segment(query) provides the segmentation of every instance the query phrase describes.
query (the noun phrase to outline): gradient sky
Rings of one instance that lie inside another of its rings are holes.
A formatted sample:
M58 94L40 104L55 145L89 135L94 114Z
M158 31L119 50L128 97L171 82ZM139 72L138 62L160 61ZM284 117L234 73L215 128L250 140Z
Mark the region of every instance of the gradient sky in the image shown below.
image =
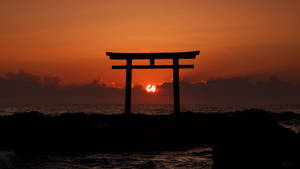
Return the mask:
M201 53L196 60L186 61L195 64L195 70L181 70L181 79L190 82L196 82L213 78L225 77L278 75L281 79L300 84L300 0L255 0L249 1L227 0L222 1L178 0L90 0L86 1L80 0L0 0L0 74L21 70L38 75L57 75L61 77L63 84L85 84L97 79L104 83L116 82L119 86L124 84L125 71L111 69L111 65L121 63L117 61L112 61L105 55L105 51L122 52L155 52L200 50ZM133 84L160 83L172 80L171 70L138 70L133 73Z

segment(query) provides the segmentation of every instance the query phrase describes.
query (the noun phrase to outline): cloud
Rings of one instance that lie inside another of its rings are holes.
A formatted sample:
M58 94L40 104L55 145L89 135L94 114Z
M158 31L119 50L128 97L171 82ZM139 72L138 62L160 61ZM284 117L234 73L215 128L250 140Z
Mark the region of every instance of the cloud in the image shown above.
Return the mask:
M182 97L189 103L200 103L223 104L299 104L300 95L300 86L298 86L282 81L276 77L271 77L268 81L264 82L252 82L249 78L243 77L236 77L238 78L217 79L213 80L209 80L206 84L202 83L198 83L194 84L186 83L182 85Z
M124 103L124 90L122 89L101 84L97 80L84 85L76 85L60 86L61 79L57 76L48 76L42 77L20 71L16 73L8 73L4 76L0 77L0 99L1 103L20 103L24 104L39 103L43 103L52 104L57 103L108 104L113 104ZM263 82L258 81L254 82L250 79L246 77L226 78L213 79L206 82L192 83L181 81L181 99L182 103L191 104L271 104L300 104L300 86L285 82L274 76ZM172 83L166 82L161 85L157 86L158 92L154 94L150 94L145 92L144 86L135 86L132 91L132 95L133 103L144 104L163 104L167 103L171 104L173 100L173 93Z
M44 77L41 77L20 71L16 73L7 73L4 77L0 77L0 93L1 91L0 99L1 103L121 103L115 98L119 98L123 95L123 91L119 89L106 86L95 81L85 85L78 85L60 86L60 78L56 76L52 77L48 76Z

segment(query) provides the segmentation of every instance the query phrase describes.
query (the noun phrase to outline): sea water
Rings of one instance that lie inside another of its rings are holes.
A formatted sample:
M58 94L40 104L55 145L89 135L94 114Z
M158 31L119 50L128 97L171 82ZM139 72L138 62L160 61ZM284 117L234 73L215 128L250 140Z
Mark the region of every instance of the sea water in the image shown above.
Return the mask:
M124 112L124 104L0 104L0 115L7 115L12 114L18 112L23 112L38 111L45 114L50 115L56 115L67 112L71 113L82 112L89 114L94 114L92 113L101 114L120 114ZM289 112L300 113L300 105L288 104L281 105L277 104L263 105L256 104L234 105L224 105L190 104L182 104L181 107L181 111L184 112L188 111L202 113L218 113L231 112L239 110L254 109L261 109L272 112ZM172 113L174 107L170 104L133 104L132 107L132 113L139 113L151 115L168 114Z
M33 169L83 169L122 168L188 168L211 169L213 164L212 157L212 148L204 146L182 151L137 152L133 153L107 154L102 154L102 153L79 155L66 155L62 156L54 155L46 155L24 156L14 153L13 150L7 151L0 151L0 168ZM0 105L0 115L9 115L18 112L38 111L48 115L56 115L67 112L73 113L80 112L84 112L88 114L92 114L96 113L103 114L120 114L124 112L124 105L119 104L115 105L91 104L41 104L37 105L31 104L26 104L22 105L18 104L4 105ZM254 108L258 109L262 109L273 112L291 112L300 113L300 105L207 105L182 105L181 111L189 111L201 113L223 113ZM172 113L172 105L164 104L150 105L152 104L139 104L137 105L132 105L132 112L153 115L164 114L168 114ZM286 127L300 131L300 125L294 125L282 124Z
M183 151L171 151L149 152L126 153L114 154L92 154L72 156L65 156L43 155L37 155L33 157L17 157L10 162L14 165L14 168L39 169L91 169L114 168L126 168L130 169L155 168L187 168L210 169L213 163L211 157L211 148L207 147L203 147L201 148L195 148L191 150Z

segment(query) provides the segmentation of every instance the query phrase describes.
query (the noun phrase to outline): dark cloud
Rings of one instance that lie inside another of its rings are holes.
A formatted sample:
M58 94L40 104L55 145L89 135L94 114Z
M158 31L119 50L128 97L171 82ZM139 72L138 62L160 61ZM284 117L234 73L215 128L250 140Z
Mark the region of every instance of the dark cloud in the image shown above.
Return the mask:
M50 76L42 77L20 71L16 73L8 73L4 76L0 78L0 102L3 103L82 103L90 104L99 103L124 103L124 93L123 89L115 88L101 84L97 81L94 81L85 85L76 85L60 86L60 78L56 76L52 77ZM274 76L263 82L255 82L246 77L229 78L209 80L205 83L192 83L181 81L181 99L183 103L220 104L300 104L300 86L285 82ZM158 93L152 94L146 93L143 86L135 86L133 90L133 103L172 103L172 91L173 93L172 84L167 82L159 86L158 87Z
M0 77L0 93L1 91L0 99L1 103L120 103L120 101L116 99L123 95L123 91L117 88L108 87L95 81L85 85L78 85L60 86L60 78L56 76L54 77L47 76L45 77L41 77L26 73L22 71L16 73L7 73L4 77Z
M252 82L249 78L239 77L240 78L217 79L213 80L209 80L206 84L200 83L193 84L185 83L182 86L182 95L186 102L191 103L197 103L230 104L300 104L300 87L280 80L276 77L272 77L266 82Z

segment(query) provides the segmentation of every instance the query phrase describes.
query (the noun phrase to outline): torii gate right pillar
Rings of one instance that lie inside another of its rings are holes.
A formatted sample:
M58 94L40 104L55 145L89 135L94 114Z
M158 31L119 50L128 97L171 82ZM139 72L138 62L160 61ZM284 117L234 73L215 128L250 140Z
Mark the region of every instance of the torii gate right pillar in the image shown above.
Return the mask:
M173 107L174 105L174 113L179 113L180 111L180 96L179 79L179 60L178 58L174 58L173 61L173 96L174 102Z

